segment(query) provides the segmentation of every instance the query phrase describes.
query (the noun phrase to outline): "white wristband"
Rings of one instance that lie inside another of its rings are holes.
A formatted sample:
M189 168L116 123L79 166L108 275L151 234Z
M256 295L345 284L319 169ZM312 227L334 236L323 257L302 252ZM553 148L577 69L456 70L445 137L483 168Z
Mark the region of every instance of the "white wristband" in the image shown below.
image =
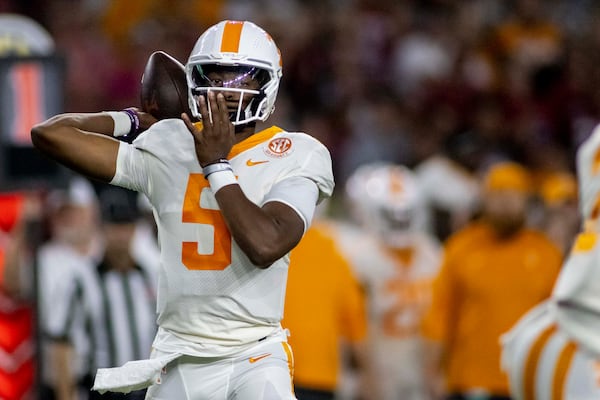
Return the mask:
M118 137L126 135L131 131L131 120L128 114L122 111L107 111L106 113L112 118L114 122L114 126L113 135L114 137Z
M237 180L232 170L228 169L229 170L222 170L214 172L209 175L207 179L214 194L223 187L229 185L234 184L238 184Z

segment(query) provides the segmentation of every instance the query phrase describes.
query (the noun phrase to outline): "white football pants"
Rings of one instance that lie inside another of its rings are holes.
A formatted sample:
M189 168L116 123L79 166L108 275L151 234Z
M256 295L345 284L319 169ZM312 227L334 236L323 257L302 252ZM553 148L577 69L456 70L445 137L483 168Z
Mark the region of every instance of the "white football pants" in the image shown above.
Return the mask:
M148 388L146 400L296 400L293 390L293 358L289 344L285 342L267 340L233 357L223 358L202 358L190 356L183 356L169 363L164 370L159 383L155 384Z

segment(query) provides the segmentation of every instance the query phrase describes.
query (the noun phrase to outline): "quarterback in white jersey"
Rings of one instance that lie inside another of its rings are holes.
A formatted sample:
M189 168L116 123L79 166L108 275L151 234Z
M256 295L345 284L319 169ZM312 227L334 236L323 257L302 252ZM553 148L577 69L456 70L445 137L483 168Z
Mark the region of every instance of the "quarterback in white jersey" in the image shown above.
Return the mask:
M126 391L150 386L146 399L294 399L291 376L294 362L281 325L290 250L297 244L310 224L317 202L331 195L334 186L330 154L322 144L304 133L290 133L274 127L255 133L256 120L264 121L272 113L282 71L280 53L271 37L255 24L245 21L223 21L210 28L200 36L186 64L186 74L192 115L182 114L182 119L155 120L151 115L132 109L116 112L89 114L68 114L55 117L31 129L35 146L57 160L86 175L144 193L151 202L157 224L161 255L158 289L158 332L154 342L152 359L128 363L121 368L101 370L96 375L95 390ZM107 138L136 131L138 124L146 130L130 144Z
M202 174L193 150L193 139L181 120L170 119L156 123L150 132L142 135L133 142L133 146L124 146L120 151L114 183L146 193L154 206L159 228L162 267L159 272L158 322L161 328L153 347L168 351L181 351L200 356L223 356L239 350L238 346L246 345L273 333L282 317L283 303L287 275L288 255L276 261L267 269L257 268L231 239L225 223L218 211L218 205L207 181ZM256 134L234 146L229 154L229 162L237 177L238 182L248 199L259 205L272 201L281 201L294 207L294 199L289 197L295 181L302 183L302 179L315 179L325 193L329 184L321 172L328 170L330 160L327 150L314 139L302 133L288 133L275 126ZM202 293L202 301L198 301L197 293ZM215 322L215 314L223 317Z
M579 189L580 209L584 223L582 232L578 235L557 280L550 300L528 313L503 339L503 366L509 374L512 394L517 399L591 399L600 398L600 298L600 244L598 240L600 208L600 170L597 165L600 158L600 130L598 126L589 138L582 144L577 153L577 170Z
M370 375L374 380L373 389L377 394L372 398L383 399L421 399L427 396L422 366L423 352L419 331L422 315L429 305L433 279L437 274L441 261L441 247L436 239L425 231L426 210L416 178L410 170L403 166L384 163L362 165L347 180L345 194L355 220L361 229L340 226L337 231L339 245L351 262L358 280L362 283L366 291L368 306L368 336L371 371Z

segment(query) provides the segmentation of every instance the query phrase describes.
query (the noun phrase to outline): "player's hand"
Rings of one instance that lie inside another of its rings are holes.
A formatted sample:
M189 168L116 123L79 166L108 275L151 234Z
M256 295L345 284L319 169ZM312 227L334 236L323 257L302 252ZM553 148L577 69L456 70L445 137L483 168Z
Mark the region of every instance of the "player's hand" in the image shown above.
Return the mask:
M235 142L235 132L234 127L229 118L229 113L225 98L222 93L215 94L215 92L208 91L206 98L200 95L198 104L200 113L202 117L202 123L193 124L187 114L182 114L182 118L191 134L193 135L197 157L201 167L220 159L226 158ZM211 113L208 112L210 106Z

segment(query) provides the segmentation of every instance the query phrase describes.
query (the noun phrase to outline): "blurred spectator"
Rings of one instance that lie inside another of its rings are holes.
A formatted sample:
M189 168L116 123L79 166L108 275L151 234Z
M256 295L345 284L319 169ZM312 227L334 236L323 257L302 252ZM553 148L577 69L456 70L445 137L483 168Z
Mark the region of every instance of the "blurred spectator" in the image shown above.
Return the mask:
M341 364L344 360L353 359L358 361L358 369L361 373L364 368L364 343L366 335L366 315L364 294L352 271L351 266L337 248L333 238L335 234L328 226L333 223L319 216L296 248L292 251L286 293L283 327L290 330L289 342L294 352L294 388L297 398L305 400L334 399L339 386L342 369ZM358 390L368 390L363 381Z
M410 146L406 132L406 122L393 97L380 95L361 99L357 99L350 106L351 111L348 115L349 132L347 133L349 139L344 145L342 157L338 162L339 166L339 176L342 182L358 167L364 164L380 161L386 161L392 163L403 163L408 159Z
M347 230L337 230L336 235L344 254L349 258L357 276L366 291L368 310L368 343L367 352L369 356L370 398L381 400L394 399L423 399L427 393L427 382L423 373L423 345L419 330L422 316L430 303L432 282L437 274L441 259L439 242L425 231L425 215L428 211L416 179L411 171L403 165L384 163L371 163L358 168L346 182L345 194L352 218L364 232L358 236Z
M538 0L521 0L512 2L512 7L507 8L514 12L505 20L501 22L495 27L494 32L497 47L496 54L505 79L504 81L510 88L511 92L521 93L528 85L527 81L533 72L540 67L556 63L563 54L563 34L560 26L549 19L545 2Z
M448 7L439 6L423 7L422 12L418 17L414 19L415 23L411 30L397 40L392 49L392 81L395 90L400 97L418 101L426 96L427 90L431 87L432 83L442 81L449 77L454 67L457 47L461 43L453 40L453 36L449 34L452 27L451 22L451 17Z
M455 400L469 399L473 397L484 399L510 399L507 376L500 369L500 335L505 332L528 310L549 296L561 264L562 256L559 250L546 236L525 226L528 202L532 194L532 182L528 171L517 163L505 162L494 165L486 174L483 184L483 209L481 219L473 222L457 232L446 241L443 265L434 285L432 305L423 320L423 333L428 340L427 369L430 379L434 393Z

